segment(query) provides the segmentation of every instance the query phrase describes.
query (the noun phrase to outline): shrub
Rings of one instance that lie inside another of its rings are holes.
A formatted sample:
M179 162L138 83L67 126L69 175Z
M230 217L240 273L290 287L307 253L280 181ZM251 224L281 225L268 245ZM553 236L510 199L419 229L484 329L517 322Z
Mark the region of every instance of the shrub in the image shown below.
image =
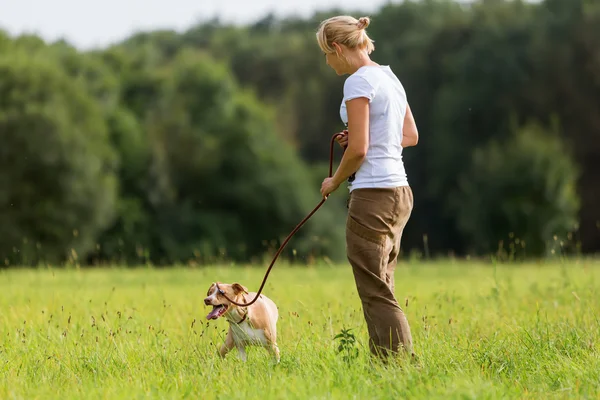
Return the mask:
M578 171L565 146L554 132L543 131L538 125L530 124L521 129L504 142L493 140L484 147L474 151L470 171L459 178L458 193L451 199L457 214L459 229L476 245L472 250L482 252L494 252L502 243L523 255L538 256L555 252L560 241L565 241L576 227L579 199L575 189Z

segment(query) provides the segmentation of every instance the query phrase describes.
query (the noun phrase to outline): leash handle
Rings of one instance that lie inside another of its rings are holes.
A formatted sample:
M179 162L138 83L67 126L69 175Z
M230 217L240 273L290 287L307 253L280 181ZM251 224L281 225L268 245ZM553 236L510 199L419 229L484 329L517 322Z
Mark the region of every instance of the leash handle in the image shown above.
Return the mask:
M217 282L216 285L218 292L226 298L231 303L241 307L246 307L251 305L259 298L267 280L267 278L278 257L291 238L312 215L323 205L327 198L323 198L315 208L292 230L280 247L270 264L266 272L260 287L256 295L253 300L247 303L240 303L233 300L228 297L223 290L219 286ZM337 133L332 136L330 143L329 177L332 177L333 171L333 156L335 139L339 136L343 136L343 133ZM348 147L345 145L344 150ZM347 130L343 131L347 134Z

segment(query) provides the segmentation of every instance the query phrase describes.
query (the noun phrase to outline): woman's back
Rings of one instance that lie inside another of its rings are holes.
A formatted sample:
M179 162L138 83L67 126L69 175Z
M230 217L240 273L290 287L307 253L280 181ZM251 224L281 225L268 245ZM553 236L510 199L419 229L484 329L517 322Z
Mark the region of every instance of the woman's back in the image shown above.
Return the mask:
M402 84L388 66L369 65L361 67L353 74L348 77L344 85L344 95L340 110L340 115L343 122L348 124L346 101L363 96L369 99L369 145L365 159L355 175L354 179L350 184L350 191L359 188L375 188L409 186L402 158L402 134L407 105L406 93Z

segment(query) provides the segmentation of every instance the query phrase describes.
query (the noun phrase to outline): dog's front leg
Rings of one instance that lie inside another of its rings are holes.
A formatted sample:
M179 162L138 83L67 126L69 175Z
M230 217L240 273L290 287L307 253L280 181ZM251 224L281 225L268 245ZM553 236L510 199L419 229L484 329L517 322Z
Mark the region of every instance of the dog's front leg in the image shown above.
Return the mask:
M225 356L234 346L233 334L232 334L231 330L229 330L224 343L222 345L219 351L220 356L224 359Z
M240 357L243 362L246 362L247 358L246 352L245 350L245 346L241 344L239 345L237 345L237 347L239 354Z

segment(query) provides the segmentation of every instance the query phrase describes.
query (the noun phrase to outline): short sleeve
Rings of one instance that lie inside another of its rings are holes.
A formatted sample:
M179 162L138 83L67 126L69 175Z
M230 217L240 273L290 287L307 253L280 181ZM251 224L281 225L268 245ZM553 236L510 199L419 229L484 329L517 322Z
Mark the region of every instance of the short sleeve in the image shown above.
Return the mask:
M364 78L360 76L352 75L346 79L344 84L343 95L344 95L343 100L344 103L350 100L361 97L365 97L370 101L372 101L374 96L374 89L368 81Z

